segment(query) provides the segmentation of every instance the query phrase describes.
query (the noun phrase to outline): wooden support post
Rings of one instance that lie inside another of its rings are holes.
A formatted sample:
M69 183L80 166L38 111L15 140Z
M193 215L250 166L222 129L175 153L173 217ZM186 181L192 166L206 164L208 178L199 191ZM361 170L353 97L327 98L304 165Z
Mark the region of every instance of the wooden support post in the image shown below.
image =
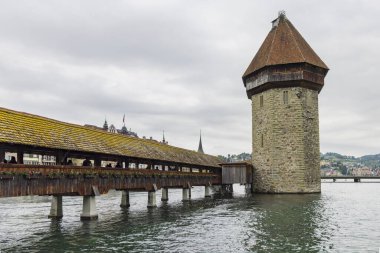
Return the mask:
M119 169L123 169L124 168L123 165L123 159L118 159L118 162L120 166Z
M4 161L5 157L5 150L1 149L0 150L0 163L2 163Z
M129 169L129 159L124 159L125 167L125 169Z
M57 151L55 156L56 158L56 165L66 165L67 163L67 156L66 158L64 152L60 151Z
M24 155L24 152L20 150L18 150L17 153L17 163L19 164L23 164L24 163L23 159Z
M97 167L101 167L101 158L99 157L95 157L94 160L94 166Z

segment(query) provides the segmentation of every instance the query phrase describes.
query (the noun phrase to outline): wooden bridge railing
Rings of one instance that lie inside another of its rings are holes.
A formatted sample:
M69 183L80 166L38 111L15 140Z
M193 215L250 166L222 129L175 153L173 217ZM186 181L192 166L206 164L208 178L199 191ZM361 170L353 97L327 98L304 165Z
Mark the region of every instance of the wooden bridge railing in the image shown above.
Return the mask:
M101 194L107 193L110 189L136 191L150 191L162 188L186 188L190 186L200 186L217 185L221 184L221 175L216 173L185 172L138 169L121 169L97 167L57 166L5 164L0 164L0 197L10 197L32 195L57 195L70 196L74 195L83 196L90 196L96 194L95 189Z

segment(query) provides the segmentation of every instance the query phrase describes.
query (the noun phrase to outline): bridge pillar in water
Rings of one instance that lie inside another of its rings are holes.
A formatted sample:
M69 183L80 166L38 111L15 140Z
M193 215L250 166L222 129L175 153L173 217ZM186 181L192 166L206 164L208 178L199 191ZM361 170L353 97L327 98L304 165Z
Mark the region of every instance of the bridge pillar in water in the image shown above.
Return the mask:
M205 186L205 196L206 198L211 197L211 186Z
M150 208L152 208L157 206L156 201L156 191L149 191L148 194L148 203L147 207Z
M233 185L231 184L223 184L221 185L213 185L212 187L212 191L213 189L214 193L221 194L228 194L233 192Z
M161 201L168 201L168 188L162 188L162 194Z
M190 192L191 191L190 188L183 188L182 191L182 201L189 201L191 197Z
M60 219L63 217L62 200L62 196L60 195L54 195L52 196L51 205L50 213L48 216L49 218L56 219Z
M253 192L253 188L252 184L245 184L245 192L248 193L252 193Z
M129 196L129 191L123 190L122 191L121 202L120 207L126 207L124 208L130 207Z
M233 185L231 184L224 184L222 185L221 186L221 193L224 194L233 193Z
M214 193L219 193L220 195L221 191L221 185L214 185L213 184L212 189Z
M96 209L96 205L95 196L83 196L83 207L81 216L81 220L91 220L98 219L98 214Z

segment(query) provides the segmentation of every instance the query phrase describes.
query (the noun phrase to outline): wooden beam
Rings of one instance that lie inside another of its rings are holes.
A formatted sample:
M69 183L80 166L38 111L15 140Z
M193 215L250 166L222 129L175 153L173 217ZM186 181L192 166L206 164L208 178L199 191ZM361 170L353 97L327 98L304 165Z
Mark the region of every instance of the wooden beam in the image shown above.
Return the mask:
M57 151L55 156L56 158L56 164L59 165L66 165L67 163L67 157L65 157L65 153L62 151Z
M24 163L23 159L24 153L22 150L18 150L17 153L17 163L19 164L23 164Z
M95 156L94 159L94 166L97 167L101 167L101 161L102 161L100 157L99 156Z
M2 163L4 161L5 157L5 151L2 149L0 149L0 163Z

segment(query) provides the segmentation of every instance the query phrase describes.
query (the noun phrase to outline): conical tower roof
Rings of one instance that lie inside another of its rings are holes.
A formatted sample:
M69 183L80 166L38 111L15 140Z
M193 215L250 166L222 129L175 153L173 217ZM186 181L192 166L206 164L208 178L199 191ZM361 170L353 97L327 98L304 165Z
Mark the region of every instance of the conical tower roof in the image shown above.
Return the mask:
M268 66L296 63L307 63L328 70L327 66L314 51L288 19L286 17L284 12L280 12L279 16L276 20L272 21L272 28L263 43L245 72L243 76L243 80L256 71Z

